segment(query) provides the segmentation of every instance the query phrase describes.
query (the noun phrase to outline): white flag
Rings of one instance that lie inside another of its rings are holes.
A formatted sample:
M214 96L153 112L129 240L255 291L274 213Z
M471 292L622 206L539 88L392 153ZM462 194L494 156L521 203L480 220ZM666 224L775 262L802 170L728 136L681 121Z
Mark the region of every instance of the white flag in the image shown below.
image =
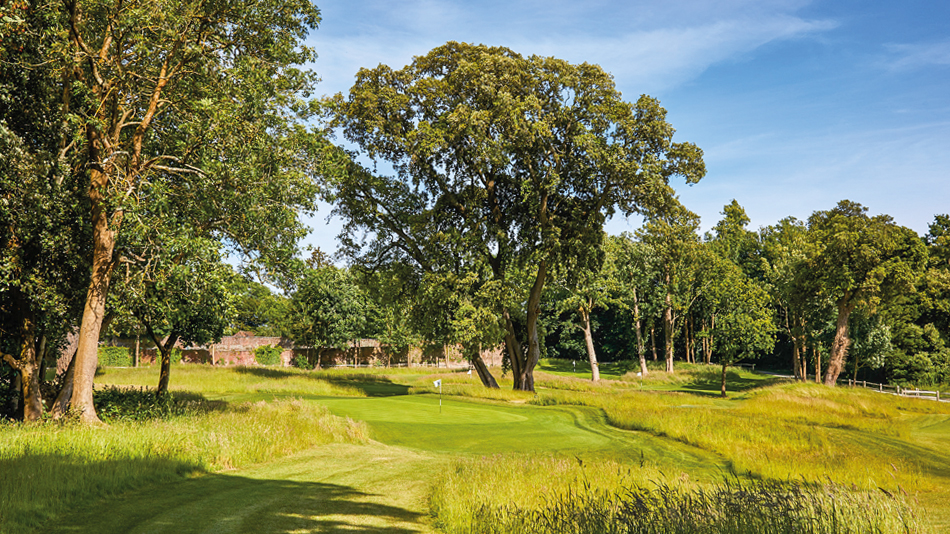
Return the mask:
M441 387L441 379L437 379L439 380L434 381L434 386L437 387Z
M467 374L470 375L472 374L472 372L470 369Z

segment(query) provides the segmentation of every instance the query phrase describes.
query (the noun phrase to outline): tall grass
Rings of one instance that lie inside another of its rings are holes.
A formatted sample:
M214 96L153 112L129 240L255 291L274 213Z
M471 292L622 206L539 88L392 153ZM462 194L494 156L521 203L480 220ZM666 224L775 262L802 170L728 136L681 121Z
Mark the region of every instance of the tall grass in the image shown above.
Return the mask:
M365 392L351 380L361 377L378 377L361 372L347 372L343 370L323 371L307 371L294 368L237 367L216 367L192 364L179 364L172 367L170 390L200 392L205 395L253 394L333 396L364 396ZM145 387L154 387L158 384L159 366L145 366L136 368L102 368L96 378L96 385L115 385Z
M714 486L692 483L685 475L666 475L647 465L632 469L612 463L592 464L547 458L492 457L478 461L462 462L434 488L431 503L438 526L448 534L554 533L601 534L772 534L916 533L925 531L903 497L876 490L860 491L835 485L809 485L800 483L727 480ZM489 490L486 482L495 481Z
M200 474L254 464L333 441L366 442L368 432L364 424L333 416L325 408L295 400L283 400L278 402L245 404L228 409L147 421L120 421L102 429L69 423L21 424L0 423L0 532L28 532L80 503L115 495L134 488Z

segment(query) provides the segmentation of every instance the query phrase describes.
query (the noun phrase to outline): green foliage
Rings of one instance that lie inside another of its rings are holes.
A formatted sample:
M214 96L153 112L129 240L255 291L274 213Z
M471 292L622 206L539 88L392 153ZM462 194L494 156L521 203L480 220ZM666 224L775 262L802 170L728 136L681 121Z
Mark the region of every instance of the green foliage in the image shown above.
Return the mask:
M598 261L604 238L603 222L617 212L628 214L667 205L673 197L668 181L678 176L693 184L705 174L701 150L691 143L672 143L674 131L658 101L645 95L632 104L624 101L609 75L597 66L535 56L525 57L507 48L449 42L397 71L385 65L360 71L347 99L340 94L333 100L334 115L346 138L358 146L361 155L390 162L399 170L395 177L376 176L359 166L335 185L336 211L346 222L343 239L347 254L369 267L402 262L423 272L493 280L504 304L496 311L510 341L521 337L512 316L525 314L525 349L509 341L512 370L521 378L517 388L533 389L531 373L541 353L538 319L541 295L548 276L562 267L580 274Z
M143 388L127 388L116 386L108 386L94 390L94 401L98 415L106 422L129 421L146 421L154 419L167 419L174 417L189 415L196 415L201 412L210 410L215 406L200 395L188 393L175 392L170 395L157 396L154 390Z
M173 348L170 352L170 362L173 364L177 364L181 362L183 357L182 352L179 348Z
M293 324L291 329L294 339L300 344L309 345L319 351L324 348L344 349L348 343L362 336L366 326L368 301L348 271L329 265L317 269L309 268L304 271L303 276L291 298Z
M281 364L281 354L283 350L280 346L263 345L255 348L254 351L255 359L258 364L267 366Z
M305 370L310 370L314 368L314 365L310 363L308 359L305 355L301 354L296 354L291 361L291 365L294 367Z
M100 367L128 367L132 365L131 353L127 347L120 347L100 346L98 349L98 361Z

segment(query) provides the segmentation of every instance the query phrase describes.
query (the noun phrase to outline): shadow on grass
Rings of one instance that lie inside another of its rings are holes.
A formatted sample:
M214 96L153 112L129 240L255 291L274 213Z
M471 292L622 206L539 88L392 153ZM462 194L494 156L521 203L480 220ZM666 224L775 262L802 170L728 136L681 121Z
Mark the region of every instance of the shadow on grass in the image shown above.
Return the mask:
M717 396L721 396L721 368L706 371L693 373L692 380L682 385L677 389L695 394ZM774 379L750 378L741 376L735 371L726 371L726 391L732 393L743 392L772 385L781 379Z
M83 509L85 505L107 495L113 495L147 485L166 483L201 473L204 469L195 463L156 456L145 458L124 458L94 461L83 457L35 452L17 455L0 460L0 528L0 532L48 532L50 528L38 528L44 524L52 526L57 516L71 510Z
M389 397L409 394L410 386L398 384L384 376L367 373L355 373L332 375L324 371L317 370L310 372L294 372L286 370L262 367L235 367L235 372L276 380L293 377L301 377L325 382L342 387L354 388L361 391L368 397Z
M210 474L191 479L151 485L122 494L117 498L94 502L81 507L72 502L67 508L75 511L47 522L35 531L61 533L107 533L145 532L179 534L214 532L249 533L324 532L348 532L368 534L402 534L421 531L423 514L401 508L371 501L374 496L347 486L307 481L272 480L215 474Z

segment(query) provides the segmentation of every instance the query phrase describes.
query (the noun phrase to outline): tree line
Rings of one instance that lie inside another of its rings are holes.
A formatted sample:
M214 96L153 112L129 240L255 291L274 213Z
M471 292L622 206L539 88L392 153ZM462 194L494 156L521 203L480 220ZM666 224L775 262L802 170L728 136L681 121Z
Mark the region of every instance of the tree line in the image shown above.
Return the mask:
M847 200L802 222L790 219L755 233L737 203L724 208L725 218L705 237L698 236L698 218L679 203L671 182L697 183L706 174L701 148L676 140L661 103L645 94L628 103L600 66L516 53L508 48L450 42L396 70L384 65L359 71L348 94L314 99L316 75L304 67L316 57L303 40L320 22L320 11L308 1L187 2L171 13L148 1L69 0L55 3L0 2L0 305L0 386L17 399L24 420L76 411L85 422L98 422L92 395L100 336L134 331L154 341L162 358L158 395L168 392L171 350L177 342L205 344L240 324L278 330L315 348L369 335L397 348L423 343L459 345L489 388L498 383L479 355L481 347L502 346L515 389L534 390L533 372L542 355L588 355L596 379L598 349L602 358L636 357L645 373L646 346L657 347L671 373L675 357L725 364L771 352L775 342L791 346L796 375L821 369L830 385L848 363L877 368L883 353L894 378L943 380L947 350L947 218L940 216L925 239ZM346 224L340 236L342 269L318 252L306 262L299 257L298 241L306 232L298 215L313 212L321 197ZM636 235L606 236L603 223L612 216L642 216L646 223ZM46 370L74 333L79 340L67 370L48 380ZM283 289L283 298L250 278ZM345 137L348 149L337 145L333 133Z

